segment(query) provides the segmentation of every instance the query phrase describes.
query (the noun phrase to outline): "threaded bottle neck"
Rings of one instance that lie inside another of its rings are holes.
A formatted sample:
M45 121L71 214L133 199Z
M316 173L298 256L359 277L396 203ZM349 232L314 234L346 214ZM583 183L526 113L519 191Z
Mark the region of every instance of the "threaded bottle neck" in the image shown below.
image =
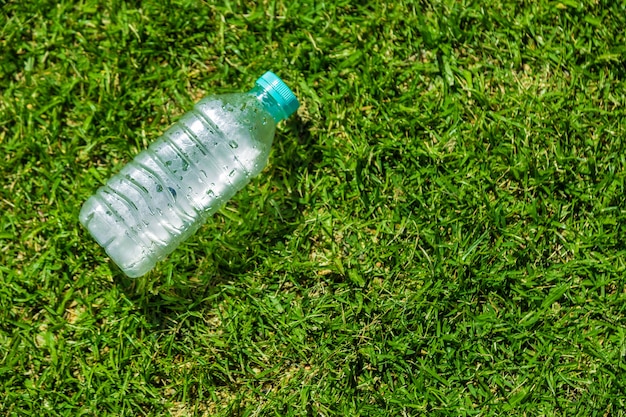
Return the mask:
M277 75L270 71L268 71L256 81L256 86L249 92L258 98L266 109L272 116L277 123L282 120L286 119L298 109L299 103L295 95L289 88Z
M264 108L272 117L276 123L280 122L288 117L283 110L279 105L275 99L270 95L268 91L257 85L248 92L254 96L260 101Z

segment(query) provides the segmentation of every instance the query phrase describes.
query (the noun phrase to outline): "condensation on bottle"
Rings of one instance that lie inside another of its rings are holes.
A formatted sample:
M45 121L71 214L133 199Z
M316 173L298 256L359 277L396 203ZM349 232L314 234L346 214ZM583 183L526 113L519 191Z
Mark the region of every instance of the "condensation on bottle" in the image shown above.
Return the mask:
M277 123L293 114L299 106L296 96L278 76L269 71L256 81L255 87L247 93L210 96L199 101L192 110L184 115L157 140L138 155L83 204L79 217L81 223L127 276L134 277L144 275L198 229L207 219L266 166Z

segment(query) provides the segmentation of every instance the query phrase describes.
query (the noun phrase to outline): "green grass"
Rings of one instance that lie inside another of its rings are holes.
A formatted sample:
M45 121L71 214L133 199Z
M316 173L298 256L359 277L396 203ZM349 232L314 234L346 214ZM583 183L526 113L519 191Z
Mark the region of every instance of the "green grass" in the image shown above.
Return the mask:
M197 416L352 416L482 415L626 416L626 86L626 8L620 0L371 2L333 1L129 2L8 0L0 12L0 415ZM94 191L205 94L247 90L264 70L273 69L294 89L302 104L296 116L279 127L269 167L153 272L137 281L124 278L76 220L81 205Z

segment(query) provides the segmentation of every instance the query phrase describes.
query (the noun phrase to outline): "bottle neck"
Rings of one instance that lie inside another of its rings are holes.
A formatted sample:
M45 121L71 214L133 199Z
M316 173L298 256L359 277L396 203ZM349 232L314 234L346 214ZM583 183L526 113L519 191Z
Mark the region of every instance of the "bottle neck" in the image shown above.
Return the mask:
M258 84L248 92L254 96L260 101L264 108L273 118L276 123L280 122L288 117L285 112L275 99L271 96L267 90L260 86Z

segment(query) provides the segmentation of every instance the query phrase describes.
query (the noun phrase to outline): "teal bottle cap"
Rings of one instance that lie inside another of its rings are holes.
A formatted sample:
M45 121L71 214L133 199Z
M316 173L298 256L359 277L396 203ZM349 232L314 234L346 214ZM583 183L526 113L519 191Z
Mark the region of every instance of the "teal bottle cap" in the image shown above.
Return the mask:
M256 82L256 84L265 90L277 103L284 113L284 118L286 119L298 109L300 105L295 95L291 90L277 75L270 71L268 71L260 77Z

